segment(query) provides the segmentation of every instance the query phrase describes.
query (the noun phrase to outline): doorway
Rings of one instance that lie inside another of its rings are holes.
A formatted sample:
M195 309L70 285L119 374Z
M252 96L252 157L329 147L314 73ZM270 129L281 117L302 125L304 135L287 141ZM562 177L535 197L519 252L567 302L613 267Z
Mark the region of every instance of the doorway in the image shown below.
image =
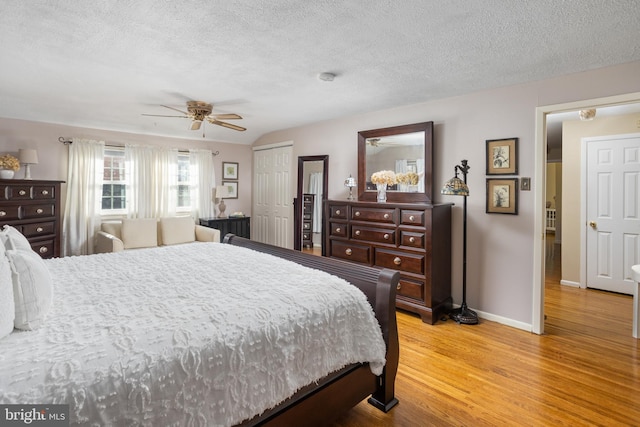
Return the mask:
M296 199L294 201L294 250L307 250L312 253L325 255L324 244L323 202L328 196L328 169L329 155L317 155L313 156L298 156L298 167Z
M539 237L534 239L533 272L532 325L532 332L538 334L544 334L544 288L545 284L546 204L546 190L545 173L547 158L547 115L557 113L576 111L589 108L597 108L635 104L640 103L640 92L628 94L569 103L546 106L536 108L535 138L536 142L535 155L535 176L538 184L535 189L534 235Z

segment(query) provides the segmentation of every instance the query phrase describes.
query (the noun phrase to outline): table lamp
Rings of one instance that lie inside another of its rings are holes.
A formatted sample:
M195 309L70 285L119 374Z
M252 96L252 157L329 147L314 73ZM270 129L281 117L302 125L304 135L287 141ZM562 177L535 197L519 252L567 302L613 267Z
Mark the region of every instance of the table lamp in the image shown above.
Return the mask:
M225 212L226 208L226 206L224 203L224 198L226 197L230 197L231 195L227 186L217 186L215 191L216 197L220 199L220 202L218 206L219 211L218 218L226 218Z
M24 180L31 180L30 165L33 164L38 164L38 159L37 150L33 149L19 149L19 161L25 165L25 173Z

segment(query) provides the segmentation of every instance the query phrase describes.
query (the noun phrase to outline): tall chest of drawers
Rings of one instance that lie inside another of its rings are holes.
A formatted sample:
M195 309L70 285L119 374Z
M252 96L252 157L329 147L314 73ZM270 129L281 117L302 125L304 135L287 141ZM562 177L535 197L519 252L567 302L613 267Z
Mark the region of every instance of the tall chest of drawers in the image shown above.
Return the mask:
M34 250L44 258L59 257L61 252L61 233L60 190L62 181L34 180L13 180L0 180L0 228L7 224L13 226L26 236Z
M424 323L434 324L440 316L451 309L451 204L419 204L356 202L329 200L324 203L324 215L326 230L326 252L328 256L352 262L383 268L395 269L401 271L401 277L397 290L396 307L420 314Z
M315 194L303 194L303 207L302 230L302 247L313 247L313 228L314 216Z

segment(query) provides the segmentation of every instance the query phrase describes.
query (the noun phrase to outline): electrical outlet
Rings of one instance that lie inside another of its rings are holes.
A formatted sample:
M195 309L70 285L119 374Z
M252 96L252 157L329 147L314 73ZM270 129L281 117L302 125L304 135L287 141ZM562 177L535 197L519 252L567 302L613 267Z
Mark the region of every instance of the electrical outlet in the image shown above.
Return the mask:
M531 178L529 177L522 177L521 180L521 185L520 189L523 191L530 191L531 189Z

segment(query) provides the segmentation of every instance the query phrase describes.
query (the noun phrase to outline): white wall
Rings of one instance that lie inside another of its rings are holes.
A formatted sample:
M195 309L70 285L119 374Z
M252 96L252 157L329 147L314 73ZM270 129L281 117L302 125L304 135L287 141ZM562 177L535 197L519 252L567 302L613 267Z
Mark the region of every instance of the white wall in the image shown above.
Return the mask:
M434 184L437 191L453 174L453 167L463 159L468 159L471 168L468 178L471 193L468 199L468 263L467 300L470 306L504 321L524 327L532 322L532 292L534 225L534 191L520 192L519 215L485 214L485 141L491 139L519 137L519 177L532 177L532 191L538 185L543 185L544 177L534 177L535 155L535 107L640 91L640 61L620 66L596 70L533 83L477 92L472 94L317 123L264 135L253 145L260 145L289 140L294 141L294 158L301 155L329 155L329 198L346 199L348 192L343 183L348 174L357 175L357 131L428 121L434 121ZM461 200L455 197L436 194L435 202L456 202L453 212L452 285L454 302L461 302L462 250L462 225Z
M67 180L67 157L68 147L58 141L58 137L70 138L74 137L95 139L115 144L132 143L173 147L180 149L203 148L219 151L219 155L214 157L214 165L216 173L216 182L220 184L222 177L222 161L239 162L239 199L225 199L227 207L226 212L242 211L251 212L252 155L251 148L245 145L212 142L195 139L181 139L133 134L27 121L0 118L0 155L7 152L17 155L19 148L33 148L38 150L39 164L31 166L32 179ZM24 173L23 168L16 173L16 178L22 178ZM65 188L63 184L63 194Z

